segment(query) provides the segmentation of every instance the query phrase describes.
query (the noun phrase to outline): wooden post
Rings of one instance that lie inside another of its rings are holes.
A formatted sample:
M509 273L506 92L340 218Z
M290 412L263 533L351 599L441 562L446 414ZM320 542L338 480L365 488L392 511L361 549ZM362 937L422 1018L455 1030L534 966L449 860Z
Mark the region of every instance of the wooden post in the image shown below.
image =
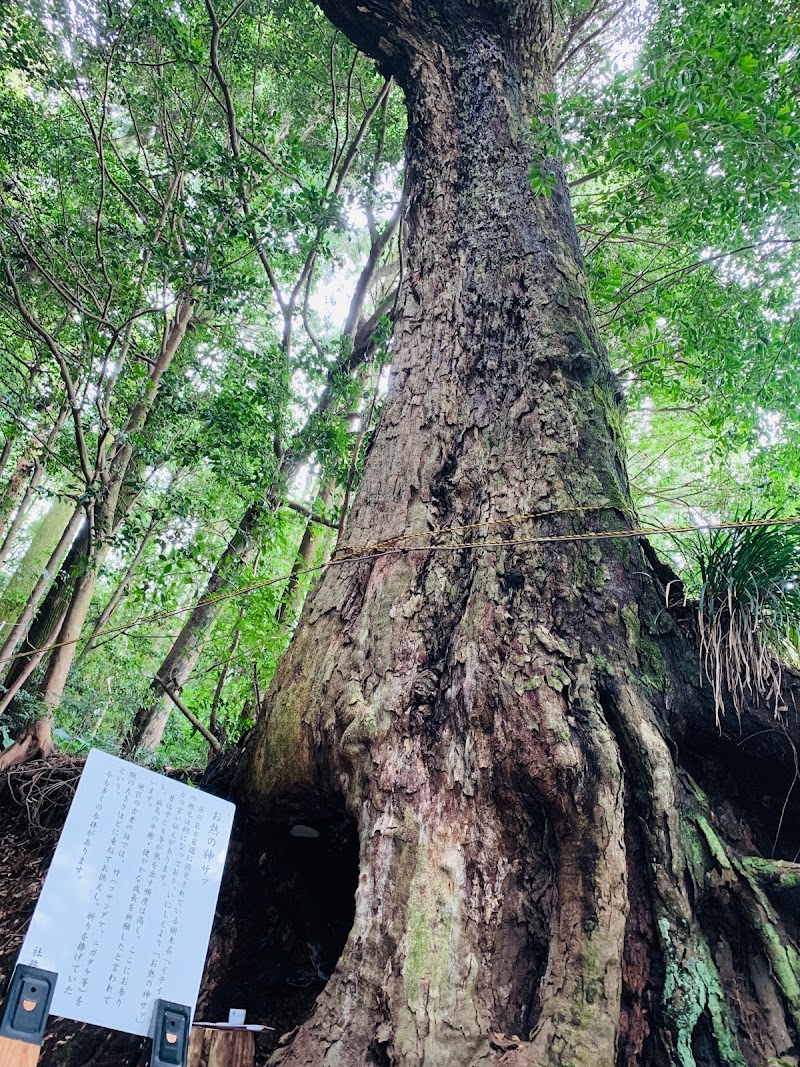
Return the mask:
M254 1034L247 1030L220 1030L195 1026L191 1030L187 1067L254 1067L255 1057L255 1045ZM0 1067L6 1066L0 1063Z
M32 1043L4 1037L0 1037L0 1067L35 1067L38 1061L41 1047Z

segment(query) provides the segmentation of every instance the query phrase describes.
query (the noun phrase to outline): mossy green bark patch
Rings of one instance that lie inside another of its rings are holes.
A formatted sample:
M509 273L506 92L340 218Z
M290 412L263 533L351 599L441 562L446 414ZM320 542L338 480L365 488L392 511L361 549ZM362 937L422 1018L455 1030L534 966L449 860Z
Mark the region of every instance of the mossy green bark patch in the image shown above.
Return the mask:
M272 709L270 716L270 727L263 744L254 749L251 771L251 780L247 787L252 795L261 799L289 795L304 784L309 775L308 750L303 713L307 705L308 684L301 682L286 687Z
M779 931L777 918L770 902L758 880L776 867L773 862L752 857L743 859L730 854L705 815L695 810L684 814L681 821L683 842L695 884L702 887L710 869L715 866L721 871L728 872L732 885L738 880L746 913L768 959L776 982L780 988L796 1025L800 1025L800 957L794 948ZM798 872L791 871L791 876L796 879Z
M409 1008L414 1012L423 1008L428 999L435 1001L445 992L452 969L452 940L457 908L457 900L451 883L428 860L427 849L420 847L417 854L417 864L408 900L406 925L406 951L403 969L404 989Z
M788 890L800 887L800 865L781 861L768 860L760 857L745 857L740 861L743 868L749 875L757 880L761 885L773 890Z
M707 946L699 940L687 948L665 917L658 922L664 954L665 976L663 991L663 1003L665 1012L673 1027L676 1060L680 1067L697 1067L692 1048L692 1034L703 1013L707 1015L721 1062L732 1067L747 1067L735 1034L735 1028L717 970Z
M777 926L777 918L770 902L763 890L740 863L739 870L749 883L756 905L753 916L763 947L768 958L776 981L786 999L788 1007L796 1026L800 1029L800 957L795 949L785 936L781 936Z
M625 604L621 609L621 614L625 627L627 643L630 647L635 648L638 646L641 631L638 610L634 604Z

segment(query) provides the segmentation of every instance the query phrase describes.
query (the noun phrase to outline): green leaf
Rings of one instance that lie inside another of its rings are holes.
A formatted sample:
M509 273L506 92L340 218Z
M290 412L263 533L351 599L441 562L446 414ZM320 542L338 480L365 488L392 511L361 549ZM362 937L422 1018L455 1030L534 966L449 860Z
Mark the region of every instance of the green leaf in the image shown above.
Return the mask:
M751 52L740 57L738 64L740 68L745 74L750 75L754 74L758 69L759 65L759 61Z

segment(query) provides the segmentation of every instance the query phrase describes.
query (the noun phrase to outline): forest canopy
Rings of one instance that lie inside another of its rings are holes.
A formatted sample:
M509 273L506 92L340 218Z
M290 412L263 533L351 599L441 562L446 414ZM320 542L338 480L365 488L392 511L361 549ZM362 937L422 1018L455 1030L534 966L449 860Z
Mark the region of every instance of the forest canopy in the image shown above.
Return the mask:
M5 747L34 719L52 723L52 741L76 753L97 745L179 765L198 764L245 733L294 628L307 590L336 546L387 393L398 287L403 281L405 107L401 90L312 5L300 1L76 3L6 4L0 13L0 591L1 735ZM625 446L638 523L649 530L796 513L800 475L800 168L800 20L792 0L592 2L564 3L555 85L533 126L540 150L529 177L536 196L554 195L553 159L563 159L597 321L626 402L617 431ZM708 592L709 534L651 537L695 598ZM797 617L791 604L779 639L790 662ZM786 526L781 575L796 569L797 546Z

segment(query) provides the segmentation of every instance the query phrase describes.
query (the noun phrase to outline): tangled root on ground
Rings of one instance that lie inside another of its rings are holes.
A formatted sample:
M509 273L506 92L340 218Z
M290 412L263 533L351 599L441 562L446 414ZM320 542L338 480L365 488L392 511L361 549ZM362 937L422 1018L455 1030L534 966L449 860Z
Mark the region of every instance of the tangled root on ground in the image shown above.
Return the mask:
M60 831L78 784L85 760L71 755L60 755L46 760L37 760L11 769L0 777L0 798L4 807L17 806L33 837L44 831Z
M36 760L13 768L0 777L0 796L4 806L14 805L20 809L33 837L42 831L59 831L64 824L64 819L75 794L85 761L70 755L59 755L48 760Z

